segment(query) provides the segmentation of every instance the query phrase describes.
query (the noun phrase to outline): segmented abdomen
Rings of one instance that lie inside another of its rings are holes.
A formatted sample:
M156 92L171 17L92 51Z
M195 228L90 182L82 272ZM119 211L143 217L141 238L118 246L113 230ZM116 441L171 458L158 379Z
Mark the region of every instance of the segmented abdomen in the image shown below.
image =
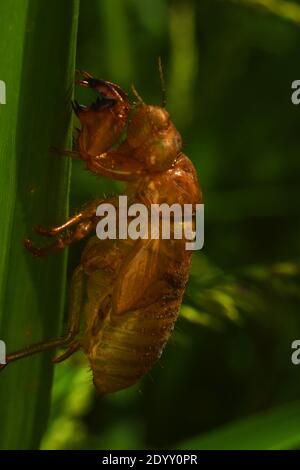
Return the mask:
M100 394L104 394L114 392L134 384L146 373L150 370L154 363L158 360L167 341L172 331L179 312L182 297L171 300L163 300L145 308L127 312L114 319L109 314L101 331L93 341L93 345L89 350L88 355L92 368L95 387Z
M121 313L113 313L112 303L115 281L115 276L100 269L94 272L89 276L87 293L89 300L85 308L86 325L85 336L83 344L92 368L95 387L100 394L111 393L126 388L135 383L148 371L159 358L165 345L168 340L178 316L184 290L188 277L191 255L181 249L175 258L173 250L169 262L165 262L161 277L156 289L155 285L150 287L151 296L145 294L136 309L131 309Z

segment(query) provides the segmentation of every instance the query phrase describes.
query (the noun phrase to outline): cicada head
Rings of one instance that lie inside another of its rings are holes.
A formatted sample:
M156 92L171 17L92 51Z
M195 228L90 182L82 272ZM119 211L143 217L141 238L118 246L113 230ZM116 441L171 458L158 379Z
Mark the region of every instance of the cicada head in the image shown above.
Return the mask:
M141 104L136 109L135 113L128 127L128 143L135 149L134 153L134 157L144 162L150 171L162 171L166 170L172 166L181 148L182 143L180 135L170 120L169 113L163 107Z
M117 143L123 130L127 120L129 109L129 103L126 93L117 85L107 81L94 78L84 72L84 79L78 80L76 83L84 87L92 89L96 93L96 98L94 102L88 106L79 105L75 100L73 103L73 108L81 123L81 129L78 139L78 145L81 155L86 156L97 156L104 152Z

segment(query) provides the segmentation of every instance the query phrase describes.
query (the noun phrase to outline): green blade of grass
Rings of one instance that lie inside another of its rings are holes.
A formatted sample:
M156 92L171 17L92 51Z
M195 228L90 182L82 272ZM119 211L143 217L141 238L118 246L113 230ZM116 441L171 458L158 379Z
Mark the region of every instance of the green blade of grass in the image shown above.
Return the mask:
M22 240L32 233L32 226L38 223L48 226L62 221L66 218L69 178L69 164L67 160L50 153L50 146L64 147L70 144L70 94L73 83L79 0L66 1L54 0L50 2L36 0L7 0L0 3L0 54L1 60L0 77L6 84L6 104L0 104L0 209L1 213L0 236L0 339L5 340L7 353L60 333L64 299L66 258L63 253L48 259L33 259L22 246ZM0 373L0 419L1 425L0 449L22 449L37 448L48 417L52 375L52 367L49 354L43 354L12 364Z
M214 450L284 450L288 449L299 448L300 444L300 402L296 401L280 407L272 409L270 411L251 416L235 423L231 423L218 429L191 439L179 445L178 448L183 449Z
M247 6L257 8L261 8L282 18L283 19L293 22L299 25L300 23L300 6L295 2L284 0L285 1L279 0L232 0L233 2L243 4Z

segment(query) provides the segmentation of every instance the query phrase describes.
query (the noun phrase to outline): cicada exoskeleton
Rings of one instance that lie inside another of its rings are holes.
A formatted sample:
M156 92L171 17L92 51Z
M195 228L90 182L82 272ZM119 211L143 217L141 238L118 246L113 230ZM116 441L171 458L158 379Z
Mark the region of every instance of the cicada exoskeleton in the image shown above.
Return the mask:
M34 353L58 347L65 347L67 351L53 360L60 363L81 347L85 352L91 365L95 387L100 394L110 393L127 387L137 382L157 361L174 327L179 311L188 276L191 259L191 251L186 250L185 239L164 239L161 235L155 238L103 240L94 235L89 240L83 252L80 264L73 274L70 291L68 330L65 336L40 343L7 356L7 363ZM74 151L63 153L82 159L87 169L94 173L113 179L127 181L126 195L130 203L141 203L150 209L152 205L190 204L194 207L201 202L201 194L196 173L191 161L181 152L181 138L164 107L147 105L138 97L138 102L132 107L125 92L114 83L95 78L83 71L82 78L76 82L95 91L97 97L92 105L85 107L74 101L73 108L81 124ZM25 240L25 245L35 256L43 256L62 249L94 232L98 222L97 207L106 199L98 199L88 204L78 213L61 226L49 229L37 228L38 234L53 237L53 242L41 248L36 248L30 240ZM108 199L118 209L118 197ZM80 328L82 315L84 319L84 327ZM125 139L119 139L125 133Z

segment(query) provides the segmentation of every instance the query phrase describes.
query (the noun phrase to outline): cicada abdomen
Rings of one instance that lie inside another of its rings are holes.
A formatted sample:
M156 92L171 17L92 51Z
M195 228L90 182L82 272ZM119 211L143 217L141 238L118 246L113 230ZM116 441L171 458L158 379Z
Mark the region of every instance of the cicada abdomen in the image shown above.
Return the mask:
M153 364L159 359L163 349L174 327L179 311L185 286L188 276L191 255L180 256L181 246L180 241L168 241L164 240L148 241L143 240L139 245L138 250L133 249L134 253L127 254L117 276L111 273L109 286L107 268L95 270L88 279L89 300L85 308L86 325L84 343L84 347L91 365L94 383L98 392L102 394L110 393L127 387L135 383L152 368ZM173 255L177 252L178 258Z

